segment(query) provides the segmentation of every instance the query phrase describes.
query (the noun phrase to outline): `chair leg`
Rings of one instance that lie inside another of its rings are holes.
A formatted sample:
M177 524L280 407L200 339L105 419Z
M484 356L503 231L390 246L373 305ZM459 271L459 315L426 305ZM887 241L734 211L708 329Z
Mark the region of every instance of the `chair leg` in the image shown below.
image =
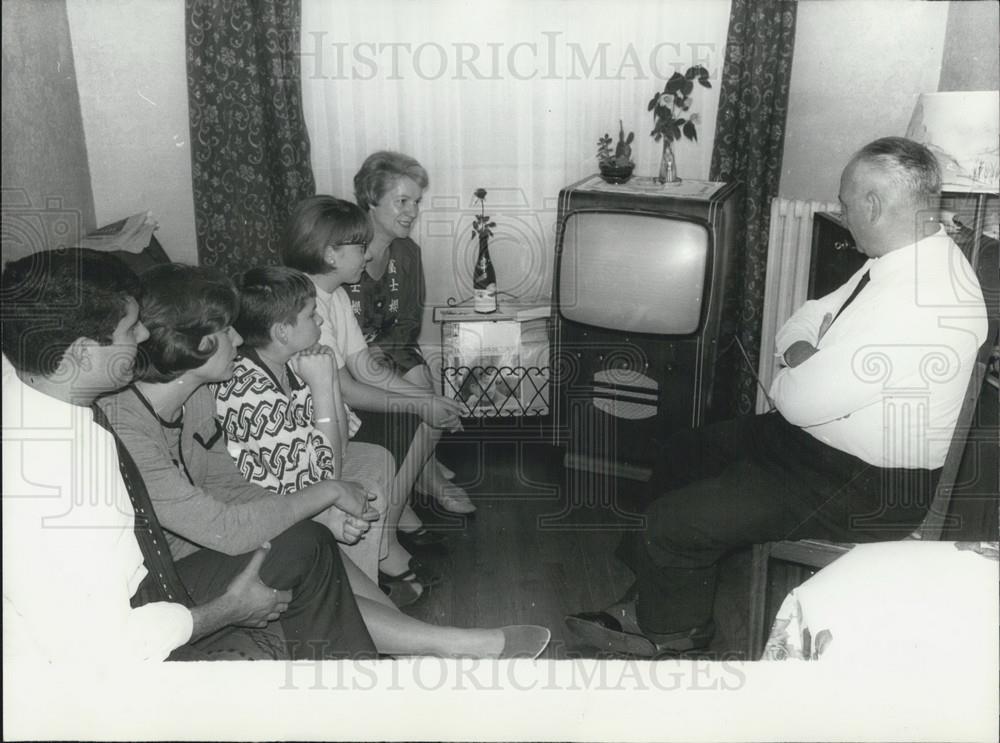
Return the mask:
M748 660L758 660L762 654L767 629L764 625L765 621L767 602L768 576L768 565L772 546L768 543L753 546L750 585L750 611L747 642L748 652Z

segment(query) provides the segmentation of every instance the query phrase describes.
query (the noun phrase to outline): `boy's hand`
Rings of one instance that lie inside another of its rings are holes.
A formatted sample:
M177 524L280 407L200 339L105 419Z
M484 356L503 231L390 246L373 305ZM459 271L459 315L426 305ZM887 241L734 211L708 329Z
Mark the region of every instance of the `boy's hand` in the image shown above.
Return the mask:
M336 363L332 349L322 344L316 344L310 348L299 352L289 362L292 369L311 387L317 387L324 384L328 384L336 371Z
M335 506L329 509L324 522L331 531L338 542L349 545L355 544L370 530L372 522L378 520L380 514L374 509L367 509L362 519L352 516Z
M369 502L375 499L375 493L369 493L363 485L356 482L340 480L326 480L325 483L337 493L334 502L336 507L350 515L364 520L366 512L370 511Z

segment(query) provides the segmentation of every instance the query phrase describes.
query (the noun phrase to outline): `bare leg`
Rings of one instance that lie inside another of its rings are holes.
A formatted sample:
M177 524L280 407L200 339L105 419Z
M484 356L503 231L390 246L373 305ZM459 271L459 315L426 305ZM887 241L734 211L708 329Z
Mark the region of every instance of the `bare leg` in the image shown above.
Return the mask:
M396 534L396 529L401 526L405 531L413 531L422 527L420 520L408 505L409 496L418 474L433 451L433 440L430 434L434 430L422 424L418 429L404 460L396 473L391 486L386 523L382 539L385 545L381 569L391 575L399 575L409 570L409 562L411 555L399 544Z
M412 368L407 373L403 375L403 379L417 386L436 393L437 389L433 381L429 367L425 363ZM441 430L430 429L430 433L432 444L432 452L440 439L442 434ZM442 467L433 453L428 461L425 469L432 467L439 470Z
M504 648L505 640L503 632L499 629L466 629L438 626L419 621L399 611L374 583L350 560L344 560L343 564L363 618L379 652L394 655L429 655L443 657L498 657Z
M476 510L465 490L449 482L452 473L443 466L432 453L420 473L416 483L420 491L432 495L446 510L458 513L470 513ZM437 391L429 368L425 363L409 370L403 377L406 381L431 391ZM442 435L442 431L430 428L428 434L433 452ZM405 531L413 531L405 524L400 524Z

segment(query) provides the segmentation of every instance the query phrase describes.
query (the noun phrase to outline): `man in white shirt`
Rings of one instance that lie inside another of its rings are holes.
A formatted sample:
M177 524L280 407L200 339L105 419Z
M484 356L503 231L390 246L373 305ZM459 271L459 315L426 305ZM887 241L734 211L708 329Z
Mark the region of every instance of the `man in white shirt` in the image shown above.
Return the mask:
M679 433L666 444L651 483L655 499L647 509L645 530L624 539L617 555L636 573L636 583L624 598L606 610L567 616L567 626L582 642L609 650L646 656L701 647L709 642L718 561L737 548L772 540L811 538L864 542L898 539L910 533L924 517L954 429L979 347L987 337L987 318L982 293L972 268L935 219L941 179L937 162L926 147L900 137L873 141L854 156L842 174L839 198L844 218L860 250L871 258L846 284L826 297L805 303L778 333L777 344L786 367L777 374L770 392L778 411Z
M3 271L3 613L5 662L115 663L165 659L174 649L229 625L256 626L278 618L287 606L289 592L272 590L259 580L258 572L267 550L263 546L218 598L195 607L177 582L181 595L132 607L147 570L134 530L135 514L120 473L115 438L96 422L90 407L96 397L129 383L138 346L149 334L139 319L138 280L126 266L109 255L83 250L38 253L8 264Z

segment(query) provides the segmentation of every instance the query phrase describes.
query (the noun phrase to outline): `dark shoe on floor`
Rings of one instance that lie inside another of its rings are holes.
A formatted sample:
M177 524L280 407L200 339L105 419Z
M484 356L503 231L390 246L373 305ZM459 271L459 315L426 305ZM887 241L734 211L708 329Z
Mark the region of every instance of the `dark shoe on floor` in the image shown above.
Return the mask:
M382 591L389 597L398 608L403 608L411 605L421 598L432 586L439 584L442 580L442 575L415 558L411 558L408 564L410 569L399 575L391 575L379 569L378 584Z
M665 653L682 652L706 647L711 639L714 627L710 625L673 633L659 633L643 632L638 626L635 616L635 606L634 601L616 604L604 611L583 613L567 616L564 621L571 634L584 644L602 650L648 658L652 658Z
M415 604L428 590L416 578L411 570L399 576L390 576L380 571L378 584L380 588L390 599L396 607L401 609Z
M444 555L449 551L445 542L446 538L442 533L430 531L424 527L412 532L406 532L401 529L397 531L397 537L400 544L406 551L412 554L419 553Z
M429 587L437 585L442 582L443 578L441 573L422 561L415 557L411 557L408 564L410 571L415 574L418 581L425 587Z

